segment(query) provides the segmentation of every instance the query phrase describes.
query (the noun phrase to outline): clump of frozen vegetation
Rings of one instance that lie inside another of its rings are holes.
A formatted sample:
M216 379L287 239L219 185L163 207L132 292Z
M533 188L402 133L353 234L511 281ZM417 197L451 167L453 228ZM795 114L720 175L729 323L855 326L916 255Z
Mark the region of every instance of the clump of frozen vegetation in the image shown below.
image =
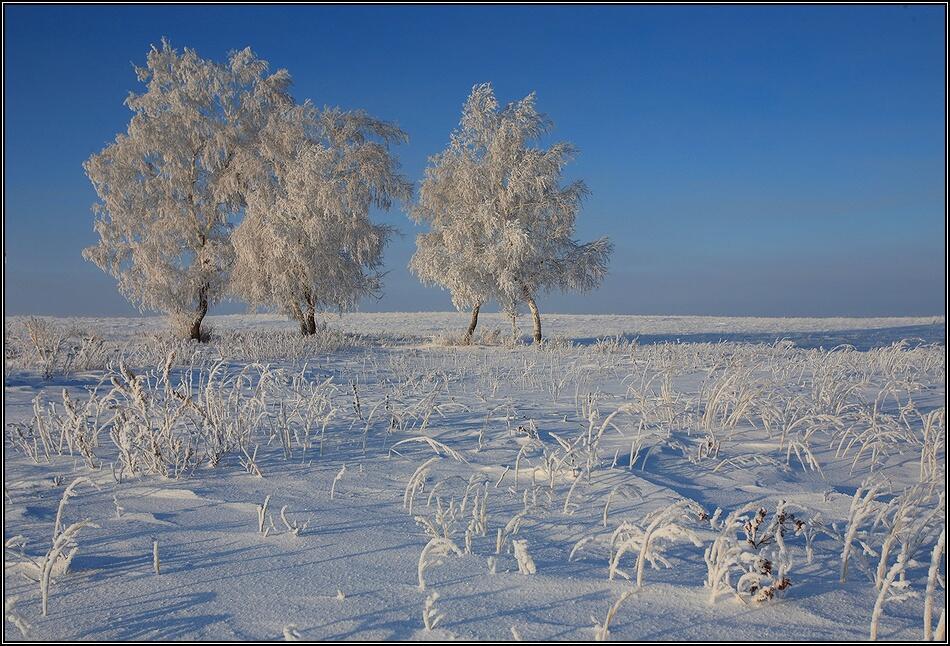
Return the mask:
M23 638L28 638L31 628L29 624L19 613L16 609L17 597L13 596L5 597L4 604L4 620L14 626L20 633Z
M28 579L37 583L39 587L43 617L48 614L50 587L55 580L68 574L70 566L79 548L77 540L81 530L86 527L97 527L88 518L66 525L64 517L65 509L70 498L76 495L76 488L81 484L93 484L89 478L79 477L72 481L64 490L55 517L50 545L45 554L37 558L26 555L27 540L21 536L14 536L5 540L5 556L13 556L12 562L5 561L5 569L10 568ZM26 624L19 615L15 615L13 623L25 633Z
M501 329L497 328L490 330L483 330L461 333L448 332L434 336L431 341L433 345L443 347L452 347L473 345L480 346L510 346L514 345L512 339L503 335ZM473 314L473 319L476 318Z
M438 592L433 592L426 597L423 609L423 619L426 630L430 631L435 629L441 620L444 619L444 614L438 611L435 605L439 598Z
M462 552L455 543L447 538L441 537L433 537L424 547L419 557L417 570L419 590L426 590L426 583L424 576L426 570L432 567L443 563L443 557L453 554L457 556L462 556Z
M534 574L537 572L535 563L528 551L528 544L526 539L517 539L512 541L512 546L520 574Z
M46 380L83 373L108 371L122 364L139 368L148 368L164 361L170 353L174 353L176 365L187 368L206 367L220 361L259 363L276 362L303 366L317 357L324 356L346 349L363 348L387 341L381 338L371 339L364 335L344 333L340 328L325 321L317 321L312 332L305 336L285 330L260 331L252 330L222 330L206 334L203 343L197 344L173 334L150 334L135 338L110 339L106 333L91 327L65 324L58 320L35 317L19 318L15 317L7 320L5 327L5 364L8 370L35 372Z
M730 514L719 525L720 534L705 551L707 574L705 585L709 590L709 603L715 602L720 592L731 591L742 601L766 602L782 595L792 584L790 573L794 561L787 543L793 536L802 536L808 541L808 521L795 515L785 500L779 502L771 515L766 508L751 505ZM714 528L722 510L709 521ZM811 562L810 541L806 546L807 560ZM729 580L733 574L737 577L734 584Z
M49 380L56 376L79 372L105 369L114 354L115 348L108 345L102 337L94 332L75 326L65 326L51 319L38 317L26 317L20 324L9 320L5 324L5 362L8 369L33 369L40 373L44 379Z
M654 569L661 564L668 568L672 565L664 556L665 544L685 540L698 547L702 546L700 539L683 521L690 518L690 511L696 516L703 511L693 501L683 500L649 514L642 520L642 527L625 522L621 523L612 535L613 556L610 561L609 578L614 579L617 575L629 580L630 576L619 567L622 558L627 551L637 552L636 569L636 585L639 589L643 584L645 563L649 562Z

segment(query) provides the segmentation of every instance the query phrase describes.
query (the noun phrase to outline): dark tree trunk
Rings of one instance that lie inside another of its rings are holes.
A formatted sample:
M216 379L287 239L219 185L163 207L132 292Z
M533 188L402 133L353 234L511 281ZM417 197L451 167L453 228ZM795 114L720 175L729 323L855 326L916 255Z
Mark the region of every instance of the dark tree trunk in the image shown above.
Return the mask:
M312 335L316 333L315 312L315 303L313 298L309 294L305 298L307 303L306 310L303 310L297 302L293 302L290 307L293 318L298 321L301 335L306 336Z
M477 325L480 308L480 304L476 304L473 308L470 323L464 338L466 344L470 344Z
M540 344L542 340L541 321L539 310L532 296L526 293L525 298L532 315L533 321L533 335L535 343Z
M307 301L307 306L305 322L307 335L312 335L316 333L315 314L315 304L313 298L308 296Z
M202 287L199 291L198 304L198 308L195 314L189 333L189 338L201 342L206 341L201 332L201 324L208 310L207 287Z

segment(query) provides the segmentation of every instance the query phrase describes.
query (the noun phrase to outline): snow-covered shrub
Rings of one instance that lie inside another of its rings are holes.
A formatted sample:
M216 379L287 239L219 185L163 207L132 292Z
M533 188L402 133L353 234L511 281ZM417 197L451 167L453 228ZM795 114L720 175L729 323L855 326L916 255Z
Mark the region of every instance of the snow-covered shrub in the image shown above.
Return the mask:
M851 503L844 532L840 536L842 544L840 578L840 582L844 583L847 579L848 571L852 557L857 557L863 569L873 578L869 566L864 558L863 553L875 554L873 550L869 547L875 519L881 511L881 505L875 501L883 492L885 484L879 481L866 480L856 490ZM859 551L855 547L856 542L861 544L863 549Z
M96 452L99 446L99 436L109 422L106 413L108 400L97 396L93 390L87 399L75 401L70 397L67 390L62 389L62 415L54 402L48 402L44 407L39 395L33 400L33 416L28 422L7 424L6 435L11 444L18 447L35 462L39 463L40 459L50 462L53 455L73 455L78 452L90 468L98 468L100 464Z
M210 344L223 360L262 363L276 361L298 363L309 360L320 354L332 354L346 347L353 347L363 341L352 335L347 335L337 328L318 320L313 330L305 336L285 331L223 331L217 334L211 339Z
M637 551L636 572L636 587L643 587L644 568L648 561L655 570L661 564L668 568L672 566L665 556L666 547L677 541L687 541L700 548L702 543L694 531L685 525L686 522L694 522L700 513L704 513L695 502L683 499L671 505L647 514L638 526L625 521L613 533L611 543L613 552L610 560L608 577L612 580L618 575L629 580L630 576L619 567L622 557L629 551Z
M919 476L921 482L944 482L946 478L946 407L941 407L924 415L919 413L922 423L922 431L920 455L920 472Z
M932 618L935 589L938 581L944 590L944 596L946 596L946 576L940 577L939 572L941 560L945 561L946 551L946 529L945 526L932 550L925 594L925 604L923 616L924 628L924 640L941 640L945 638L946 613L946 605L942 608L936 632L933 627Z
M60 370L66 359L66 347L68 331L46 319L35 317L29 317L23 324L33 352L38 364L41 368L44 379L49 379Z
M551 351L560 351L569 350L574 347L574 341L568 337L560 336L548 336L539 343L539 348Z
M770 516L767 508L754 504L732 512L718 525L719 535L706 550L704 556L707 568L707 577L703 585L709 590L709 602L713 604L721 592L732 592L742 601L766 602L780 595L792 585L790 573L794 561L785 539L804 533L807 521L791 512L785 501L780 501ZM719 510L709 522L715 528ZM731 580L733 574L737 577L734 585Z
M528 551L527 544L527 540L523 539L516 539L511 542L518 567L520 574L536 574L536 566L533 559Z
M431 344L440 347L480 346L497 347L505 345L510 341L503 336L502 332L498 327L490 330L480 330L470 335L467 333L458 333L446 332L435 335L431 338Z
M5 358L8 369L27 370L37 370L46 381L57 375L68 375L74 372L105 369L116 353L117 348L109 345L96 333L55 319L39 317L29 317L8 322L5 326Z
M301 524L296 520L289 520L287 516L287 511L288 505L283 505L279 514L282 522L286 530L295 536L300 536L309 527L310 521L309 519Z
M625 334L617 334L617 335L599 338L592 344L590 348L592 352L603 354L628 354L639 347L638 337L632 338Z
M335 476L331 484L330 491L330 499L333 500L337 484L342 479L346 472L346 464L343 464L338 472Z
M878 592L872 614L870 628L870 640L876 640L880 621L885 605L890 602L900 602L917 596L909 577L911 569L920 566L916 559L930 541L934 541L925 599L925 635L929 632L931 618L926 610L934 588L934 568L939 566L940 555L945 537L946 493L942 485L917 485L907 489L891 501L878 517L878 521L885 529L879 550L879 561L874 580ZM934 539L937 529L941 530L938 538Z
M463 553L454 542L446 538L440 537L435 537L430 539L422 551L419 557L417 569L419 589L424 591L426 587L424 576L426 570L434 565L438 565L442 563L442 558L451 554L461 557Z
M27 556L25 552L26 540L19 536L12 537L5 542L5 552L15 558L13 564L5 563L5 569L12 569L20 572L24 577L38 583L40 592L43 616L47 616L50 586L56 579L67 574L72 561L78 550L77 536L84 527L97 527L89 518L66 525L64 518L64 511L70 499L76 495L76 488L81 484L95 485L88 477L77 477L66 487L61 498L55 517L50 546L42 557L35 558Z

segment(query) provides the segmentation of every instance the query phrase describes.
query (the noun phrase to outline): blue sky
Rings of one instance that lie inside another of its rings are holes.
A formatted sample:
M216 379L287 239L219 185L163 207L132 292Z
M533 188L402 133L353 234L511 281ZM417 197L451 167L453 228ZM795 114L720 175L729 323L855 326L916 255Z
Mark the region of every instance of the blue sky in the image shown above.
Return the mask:
M273 66L291 71L296 99L365 110L407 129L412 141L398 150L406 175L419 181L428 156L444 148L472 84L490 80L502 102L537 91L539 107L555 121L554 139L570 140L581 150L568 175L585 179L592 191L577 222L579 239L610 235L616 246L609 278L594 294L550 294L539 301L543 312L748 315L931 315L945 309L945 10L942 6L784 7L604 6L600 7L232 6L9 6L4 7L6 312L10 314L123 314L135 312L116 291L114 281L80 257L81 249L95 241L90 208L96 196L80 165L126 128L130 115L122 100L139 86L131 69L165 35L176 48L193 47L204 57L224 60L228 51L250 46ZM363 305L364 310L450 310L447 293L420 285L406 270L417 230L399 209L377 216L404 232L387 250L386 297ZM217 311L242 311L238 304Z

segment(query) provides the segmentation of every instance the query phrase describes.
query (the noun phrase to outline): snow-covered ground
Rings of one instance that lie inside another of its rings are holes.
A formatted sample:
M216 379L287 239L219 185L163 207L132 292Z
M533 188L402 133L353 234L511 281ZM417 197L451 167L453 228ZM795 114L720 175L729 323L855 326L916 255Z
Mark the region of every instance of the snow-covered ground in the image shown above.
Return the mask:
M544 335L570 339L578 343L589 343L599 338L621 335L645 343L666 342L706 342L733 341L770 343L785 338L795 341L798 346L816 347L823 344L827 349L844 342L865 347L887 345L899 339L922 339L928 342L945 342L945 321L943 317L844 317L798 318L554 314L542 313ZM326 316L326 323L356 334L385 335L422 343L437 335L463 332L469 321L469 314L456 312L368 313L356 312L341 317ZM126 339L165 331L166 321L160 317L109 318L77 317L58 320L64 324L98 332L108 338ZM205 323L218 330L296 330L296 324L279 315L269 314L208 316ZM499 330L506 337L510 335L510 321L501 313L482 313L479 319L479 330ZM519 323L522 334L530 334L530 318L520 318ZM24 317L7 317L7 323L21 322Z
M820 640L866 639L877 604L879 639L920 639L924 633L924 609L933 550L945 521L945 319L935 318L824 319L547 315L543 319L548 348L504 345L510 323L498 314L482 315L480 329L501 329L499 345L446 348L429 340L465 329L466 313L354 314L328 322L346 333L338 347L293 347L293 358L253 365L246 357L284 351L289 345L241 350L242 339L201 347L161 343L162 319L60 319L52 324L100 335L114 354L100 365L44 377L20 334L23 319L7 319L7 368L4 396L4 516L6 639L23 638L11 619L25 624L30 639L303 639L594 639L614 603L629 591L609 622L609 639ZM45 617L36 574L55 534L86 518L93 524L72 529L76 551L65 573L62 558L54 564ZM278 316L209 316L219 336L252 330L289 340L296 327ZM945 606L946 558L933 578L934 626ZM420 556L447 544L432 538L448 538L455 549L423 568L420 590ZM704 584L718 565L729 573L715 592ZM426 630L424 610L433 593L437 626ZM57 517L65 488L79 476L73 495ZM161 574L154 572L153 549L157 542ZM164 371L160 357L176 352ZM842 583L843 553L850 563Z

